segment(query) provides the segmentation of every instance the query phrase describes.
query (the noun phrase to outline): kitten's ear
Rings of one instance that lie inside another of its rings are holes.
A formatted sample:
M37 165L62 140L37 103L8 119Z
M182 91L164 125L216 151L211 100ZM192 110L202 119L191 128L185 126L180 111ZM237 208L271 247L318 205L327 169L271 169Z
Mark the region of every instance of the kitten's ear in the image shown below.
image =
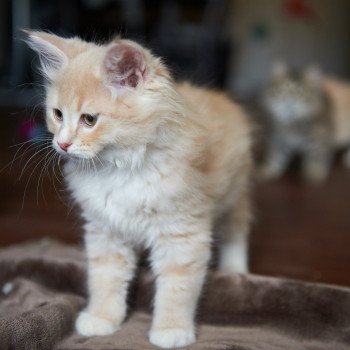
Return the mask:
M56 72L68 63L68 57L64 50L67 49L67 45L63 42L66 40L55 35L43 32L37 31L24 31L27 35L26 41L30 48L31 48L38 53L42 68L43 73L49 78L51 78L55 72Z
M279 80L284 78L288 76L289 72L289 71L288 67L286 63L282 61L277 61L273 63L271 72L271 76L273 80Z
M306 83L311 85L315 87L320 87L322 84L324 76L319 66L313 64L313 65L308 66L304 71L303 74L303 79Z
M127 88L135 89L135 88L144 82L146 74L146 61L141 47L131 42L120 41L119 43L112 43L108 49L103 62L103 68L105 72L107 85L114 90L121 90Z

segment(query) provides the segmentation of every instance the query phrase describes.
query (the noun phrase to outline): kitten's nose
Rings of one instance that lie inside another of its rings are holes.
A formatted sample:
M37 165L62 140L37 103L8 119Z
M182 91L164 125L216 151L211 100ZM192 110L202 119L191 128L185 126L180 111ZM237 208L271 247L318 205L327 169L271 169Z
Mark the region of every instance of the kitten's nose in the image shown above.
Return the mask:
M68 148L72 145L72 143L66 142L61 142L63 143L58 142L58 144L63 151L67 152Z

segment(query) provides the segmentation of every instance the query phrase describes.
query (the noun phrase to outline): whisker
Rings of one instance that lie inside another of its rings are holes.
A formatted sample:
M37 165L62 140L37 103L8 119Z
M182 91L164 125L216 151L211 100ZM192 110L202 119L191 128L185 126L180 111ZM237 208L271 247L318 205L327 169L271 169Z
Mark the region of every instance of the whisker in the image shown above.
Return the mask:
M2 168L1 167L0 172L4 171L5 170L10 166L10 171L12 171L12 168L15 161L18 160L19 157L22 159L25 154L29 152L29 150L33 148L34 147L40 147L41 143L41 142L37 141L39 142L32 142L32 144L28 145L28 146L23 153L19 156L17 157L18 154L25 145L27 145L27 142L22 144L16 152L12 160ZM31 139L30 141L32 141Z
M31 179L37 167L41 164L44 159L44 157L42 157L36 164L32 170L28 178L24 191L20 213L23 211L25 199L28 187ZM21 179L22 173L21 176L18 178ZM33 157L34 156L30 157L33 158ZM43 151L42 149L41 151Z
M40 149L42 146L46 146L52 143L48 142L41 142L39 143L34 143L26 148L25 151L16 159L17 161L19 157L20 158L19 165L21 165L24 157L26 155L30 152L36 149ZM12 166L11 164L10 171L12 170ZM14 160L15 162L15 159Z
M31 142L32 143L37 143L48 140L49 142L51 139L51 137L37 137L33 139L32 139L22 142L9 146L10 149L18 146L26 144Z
M37 151L29 158L25 164L25 166L23 168L19 177L19 181L21 179L23 175L26 170L27 165L28 165L33 158L41 153L51 147L51 145L48 145L46 146L38 151Z
M93 158L92 159L91 158L92 162L95 172L95 176L97 173L97 169Z
M39 197L39 185L40 185L42 196L45 203L46 204L47 204L45 196L43 187L44 179L46 173L48 168L47 167L47 163L48 159L56 152L54 150L50 150L44 158L44 165L41 171L38 179L37 190L37 203L38 205Z
M39 149L43 146L47 146L49 143L34 143L30 145L23 151L25 152L21 152L21 155L17 157L14 161L18 160L20 157L19 165L21 165L24 157L26 155L30 152L34 150ZM12 164L10 169L12 170Z
M96 156L97 159L100 163L103 168L104 166L104 165L101 160L99 156L98 155L97 153Z
M60 175L63 177L64 177L64 173L63 175L61 167L61 162L62 158L61 155L59 155L57 163L59 171L60 171Z
M60 183L61 183L61 181L57 175L55 169L55 160L57 156L58 158L58 155L55 151L55 154L50 158L50 162L53 173L54 176L56 180ZM54 185L54 180L53 183Z
M53 166L53 172L55 177L60 184L61 184L61 181L57 175L55 169L56 163L56 159L58 160L60 156L58 155L60 154L56 153L53 158L52 160ZM56 194L61 202L65 205L66 205L61 196L58 189L57 188L55 184L55 181L52 182L52 183Z
M88 160L90 170L90 174L93 175L94 175L94 173L93 160L91 159Z

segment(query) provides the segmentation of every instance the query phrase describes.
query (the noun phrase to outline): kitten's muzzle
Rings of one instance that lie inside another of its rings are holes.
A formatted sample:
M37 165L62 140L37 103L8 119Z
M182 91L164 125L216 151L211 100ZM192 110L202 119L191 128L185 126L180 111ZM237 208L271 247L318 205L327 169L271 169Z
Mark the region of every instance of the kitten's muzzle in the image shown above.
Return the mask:
M69 147L73 144L72 143L64 142L60 143L59 141L58 143L59 147L64 151L67 152Z

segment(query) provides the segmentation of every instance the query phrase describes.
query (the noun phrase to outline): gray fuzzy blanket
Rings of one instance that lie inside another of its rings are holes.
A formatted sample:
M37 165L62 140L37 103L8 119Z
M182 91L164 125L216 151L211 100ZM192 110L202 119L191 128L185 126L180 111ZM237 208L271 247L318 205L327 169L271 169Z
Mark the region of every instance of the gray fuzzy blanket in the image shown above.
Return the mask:
M78 247L65 245L51 240L43 240L5 248L0 250L0 349L47 350L54 348L59 350L90 349L112 350L117 349L157 349L148 342L147 335L151 320L151 304L153 293L153 278L150 273L143 270L139 272L139 276L131 287L129 315L121 330L111 336L83 338L74 333L74 323L77 313L86 304L84 255ZM350 349L350 289L316 284L310 284L288 280L250 275L227 275L211 272L208 278L198 312L198 342L187 349L244 350L275 350L279 349L298 350L308 349L317 350L329 349L334 350Z

